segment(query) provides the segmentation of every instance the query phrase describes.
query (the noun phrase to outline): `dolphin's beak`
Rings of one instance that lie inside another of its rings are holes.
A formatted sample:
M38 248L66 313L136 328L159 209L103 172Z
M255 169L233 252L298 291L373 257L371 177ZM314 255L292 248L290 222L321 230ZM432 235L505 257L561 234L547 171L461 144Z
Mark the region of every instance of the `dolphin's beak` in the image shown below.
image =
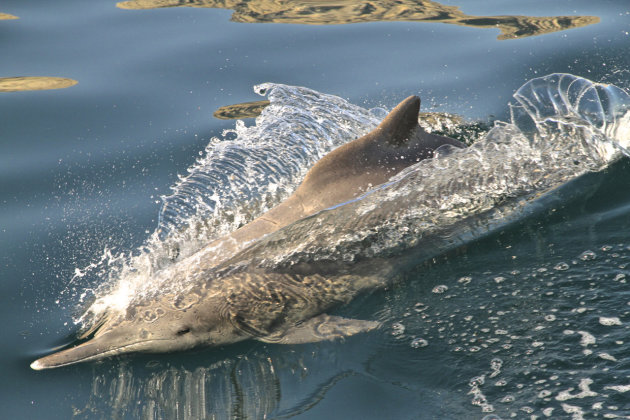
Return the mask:
M143 342L131 342L127 341L123 344L117 345L122 341L116 339L118 334L113 334L109 332L86 342L41 358L31 363L30 367L35 370L41 370L65 366L77 363L96 360L120 354L136 351L142 346Z

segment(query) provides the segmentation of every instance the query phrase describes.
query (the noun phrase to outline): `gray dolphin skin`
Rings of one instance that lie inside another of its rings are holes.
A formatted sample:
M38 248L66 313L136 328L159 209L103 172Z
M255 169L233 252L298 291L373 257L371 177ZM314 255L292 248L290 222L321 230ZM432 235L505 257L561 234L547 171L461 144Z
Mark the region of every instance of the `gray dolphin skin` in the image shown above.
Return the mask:
M376 129L364 136L334 150L315 164L292 196L265 214L223 238L214 241L202 250L203 257L185 259L176 263L182 265L178 270L189 273L194 280L193 286L180 294L164 294L131 304L124 313L107 316L81 337L82 343L32 362L31 368L37 370L59 367L134 352L154 353L180 351L202 346L219 346L250 339L273 343L294 344L336 339L376 329L379 322L343 318L325 313L337 306L348 302L358 294L385 285L382 279L366 274L302 272L287 270L273 272L247 267L219 276L216 269L227 256L234 256L264 236L318 212L356 198L373 187L384 183L403 169L421 160L433 157L433 152L442 145L465 147L462 143L450 138L427 133L418 124L420 98L412 95L395 107Z

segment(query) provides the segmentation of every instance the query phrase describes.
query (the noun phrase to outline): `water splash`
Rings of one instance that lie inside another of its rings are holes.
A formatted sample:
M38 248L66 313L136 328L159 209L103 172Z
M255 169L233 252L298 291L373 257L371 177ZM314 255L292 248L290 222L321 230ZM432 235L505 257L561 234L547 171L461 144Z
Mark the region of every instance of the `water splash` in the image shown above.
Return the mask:
M303 220L266 237L237 257L237 265L256 265L273 268L306 262L331 261L351 263L363 259L393 257L422 243L434 253L478 237L516 218L533 199L588 171L599 171L626 151L630 140L630 97L621 89L565 74L554 74L528 82L516 92L511 123L497 122L484 138L463 150L439 149L438 157L413 165L359 199ZM165 198L158 228L139 251L108 265L106 282L93 292L97 298L80 321L90 322L109 310L126 308L131 300L164 290L183 292L199 275L195 252L206 243L237 228L283 200L296 188L309 166L330 150L361 135L375 126L382 111L369 111L350 104L339 98L303 88L266 84L256 88L259 93L268 95L271 102L251 128L240 123L224 136L237 136L232 140L212 140L205 154L173 188L174 194ZM185 258L189 259L186 264L174 263Z
M352 263L361 260L392 257L421 244L427 252L413 255L413 260L423 259L488 233L523 215L532 201L586 172L599 171L624 154L630 156L627 148L630 141L630 96L614 86L597 84L582 78L565 74L554 74L529 81L516 92L511 123L497 122L484 139L465 149L448 150L436 159L424 160L394 176L388 183L374 189L361 198L296 223L265 238L244 253L241 265L256 265L269 268L319 261Z
M162 238L171 235L182 236L183 230L188 239L211 240L234 230L273 207L288 197L299 184L307 169L331 150L362 135L376 126L380 120L369 111L349 103L336 96L323 94L309 89L276 84L262 84L254 88L257 93L268 96L271 104L262 111L254 126L246 127L242 121L237 121L235 129L223 131L223 139L213 138L201 157L172 188L173 194L163 197L163 204L159 217L158 230Z
M117 254L107 247L98 261L77 271L70 283L75 288L79 282L92 285L79 293L79 304L90 307L75 322L89 325L108 311L125 309L131 300L162 290L180 290L185 286L172 278L175 263L193 255L211 241L240 227L281 202L294 191L310 166L331 150L372 130L387 113L381 108L369 110L354 105L336 96L323 94L306 88L267 83L254 87L257 93L267 96L271 103L256 120L255 126L246 127L243 122L237 121L234 130L224 130L221 138L213 138L196 162L172 188L173 194L164 197L157 228L139 249Z

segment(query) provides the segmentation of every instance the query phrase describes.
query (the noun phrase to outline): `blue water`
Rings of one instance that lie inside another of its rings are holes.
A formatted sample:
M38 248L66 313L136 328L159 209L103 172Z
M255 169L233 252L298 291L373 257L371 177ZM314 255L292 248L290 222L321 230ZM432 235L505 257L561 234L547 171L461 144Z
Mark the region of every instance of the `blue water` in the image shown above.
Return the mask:
M627 329L630 322L630 295L627 283L629 252L630 166L625 158L599 173L587 175L567 185L557 202L502 229L428 261L419 260L413 273L387 291L360 298L338 311L357 318L388 320L384 329L340 342L278 347L255 342L182 354L135 356L41 372L31 371L29 362L72 340L79 292L93 285L72 275L100 258L104 249L127 253L142 244L157 225L161 200L211 140L236 123L211 117L220 106L261 99L251 88L265 81L301 86L339 96L365 108L391 108L410 94L420 94L423 110L456 113L469 122L508 121L510 96L527 80L553 72L565 72L630 89L630 15L625 1L522 1L517 3L469 1L443 3L475 16L595 16L600 23L514 39L498 40L499 29L417 21L314 25L294 23L244 23L230 20L229 9L172 7L149 10L123 10L113 0L56 2L4 0L0 11L20 18L0 21L2 53L0 77L43 76L70 78L79 84L59 90L0 92L0 317L4 325L0 334L0 410L3 418L285 418L483 418L487 413L510 418L630 415ZM483 412L484 400L492 405L494 412Z

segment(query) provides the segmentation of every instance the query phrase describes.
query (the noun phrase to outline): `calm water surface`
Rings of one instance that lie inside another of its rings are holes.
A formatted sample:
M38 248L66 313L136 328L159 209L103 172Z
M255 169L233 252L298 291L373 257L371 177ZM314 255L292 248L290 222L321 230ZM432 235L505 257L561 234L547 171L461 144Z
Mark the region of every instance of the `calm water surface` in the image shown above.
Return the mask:
M384 329L340 342L278 347L254 342L184 354L136 356L36 373L28 367L32 360L72 341L80 293L95 284L72 275L100 258L104 249L127 253L140 245L157 226L161 200L213 138L236 126L233 120L212 117L219 107L264 99L253 92L253 85L268 82L296 85L339 96L365 108L391 108L410 94L420 94L423 110L455 113L469 123L508 120L511 94L529 79L559 71L630 89L630 8L626 1L411 1L253 1L234 2L158 0L29 1L5 0L0 5L0 235L0 372L0 410L3 418L63 419L72 418L453 418L564 418L630 416L630 288L627 283L630 260L630 166L626 157L601 173L589 174L570 184L564 201L430 261L418 260L416 269L394 288L358 299L338 312L352 317L385 320Z

